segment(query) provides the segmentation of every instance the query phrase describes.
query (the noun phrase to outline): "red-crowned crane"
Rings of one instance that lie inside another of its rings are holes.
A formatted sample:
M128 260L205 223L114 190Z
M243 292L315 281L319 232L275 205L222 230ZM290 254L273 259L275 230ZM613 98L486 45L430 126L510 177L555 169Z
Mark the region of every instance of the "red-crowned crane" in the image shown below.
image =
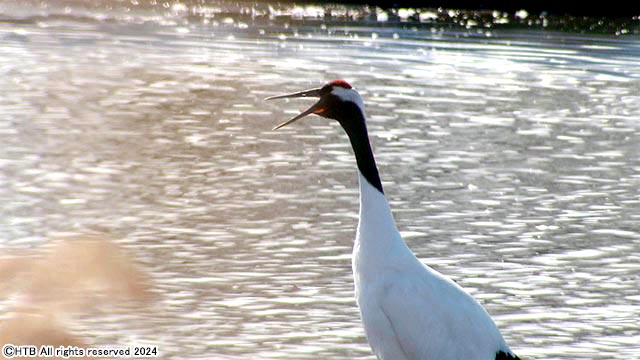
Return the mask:
M403 240L398 230L383 189L368 136L363 101L358 92L344 80L334 80L320 88L284 95L270 97L265 100L307 97L320 98L315 104L300 114L274 127L274 131L312 113L327 118L337 120L348 136L354 152L358 168L360 192L360 205L359 220L353 252L352 265L355 284L355 295L368 341L377 357L382 360L514 360L519 359L509 348L494 322L482 306L456 283L419 261Z

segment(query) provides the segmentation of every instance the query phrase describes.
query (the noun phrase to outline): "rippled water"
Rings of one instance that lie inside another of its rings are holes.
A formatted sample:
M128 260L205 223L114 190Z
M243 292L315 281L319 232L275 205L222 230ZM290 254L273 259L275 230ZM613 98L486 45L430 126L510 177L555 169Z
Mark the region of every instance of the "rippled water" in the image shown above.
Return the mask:
M247 24L228 16L211 22L110 19L65 16L14 18L6 14L0 28L0 238L2 248L31 248L60 233L100 229L116 235L153 274L160 297L159 310L143 320L123 316L107 321L83 320L83 335L91 344L158 344L165 359L374 359L362 330L353 294L350 257L358 211L357 182L351 151L338 125L313 117L274 133L269 129L308 104L304 102L264 103L264 96L314 87L329 79L344 78L357 87L366 101L370 130L386 191L406 241L425 263L450 276L480 300L495 319L513 350L527 359L626 359L640 356L640 45L639 38L523 30L479 30L408 27L398 24L354 23L294 25L283 23Z

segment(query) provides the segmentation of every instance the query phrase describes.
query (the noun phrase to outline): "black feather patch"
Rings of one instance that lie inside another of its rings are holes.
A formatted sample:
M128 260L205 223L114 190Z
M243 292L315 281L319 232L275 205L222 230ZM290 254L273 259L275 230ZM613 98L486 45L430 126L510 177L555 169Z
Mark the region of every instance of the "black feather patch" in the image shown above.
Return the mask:
M358 105L352 102L343 102L338 105L328 106L329 109L338 109L336 110L327 110L332 112L326 116L337 119L347 134L349 138L355 155L358 168L367 181L379 191L384 194L379 174L370 143L364 115ZM328 101L336 101L330 97Z
M514 354L510 353L507 353L501 350L496 353L496 355L495 360L520 360L520 358Z

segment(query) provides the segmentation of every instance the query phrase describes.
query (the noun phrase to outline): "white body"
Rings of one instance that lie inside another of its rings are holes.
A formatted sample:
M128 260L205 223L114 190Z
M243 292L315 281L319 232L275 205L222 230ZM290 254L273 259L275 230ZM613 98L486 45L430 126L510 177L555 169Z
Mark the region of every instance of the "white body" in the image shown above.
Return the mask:
M353 253L353 269L355 284L355 294L368 340L377 357L382 360L425 360L429 359L448 360L494 360L498 351L510 351L493 321L484 309L457 284L419 261L405 243L398 231L386 198L359 173L360 193L360 216Z

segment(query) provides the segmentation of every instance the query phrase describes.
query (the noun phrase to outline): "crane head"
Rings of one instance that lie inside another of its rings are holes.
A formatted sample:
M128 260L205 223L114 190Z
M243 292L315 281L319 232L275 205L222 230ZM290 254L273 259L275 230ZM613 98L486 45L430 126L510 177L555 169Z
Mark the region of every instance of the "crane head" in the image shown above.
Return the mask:
M364 107L362 99L356 90L344 80L334 80L329 82L322 87L289 94L279 95L266 98L265 100L269 100L285 98L293 98L308 97L319 98L319 100L312 106L298 115L277 125L273 130L279 129L311 114L319 115L323 117L337 120L343 125L352 118L349 114L354 108L354 104L364 115Z

